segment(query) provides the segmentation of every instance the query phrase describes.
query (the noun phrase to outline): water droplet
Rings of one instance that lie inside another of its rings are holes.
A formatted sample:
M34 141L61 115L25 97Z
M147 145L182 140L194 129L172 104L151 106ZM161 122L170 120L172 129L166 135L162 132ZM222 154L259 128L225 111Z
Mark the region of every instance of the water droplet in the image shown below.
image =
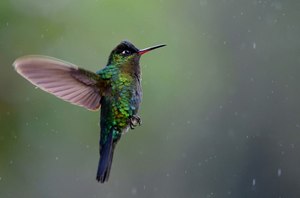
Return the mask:
M55 157L55 160L58 160L59 158L60 157Z
M282 170L279 168L278 167L277 173L278 177L280 177L282 173Z

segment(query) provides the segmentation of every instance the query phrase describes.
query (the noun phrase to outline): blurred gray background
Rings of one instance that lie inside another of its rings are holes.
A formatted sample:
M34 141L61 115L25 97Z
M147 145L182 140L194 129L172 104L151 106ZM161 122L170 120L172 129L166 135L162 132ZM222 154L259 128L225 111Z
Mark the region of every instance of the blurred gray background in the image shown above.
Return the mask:
M101 198L128 197L197 197L210 198L219 197L248 198L259 197L300 198L300 95L299 91L300 77L300 1L259 0L241 1L236 0L138 1L129 1L31 0L0 0L0 197L48 198L73 197ZM105 66L109 53L123 39L131 40L139 49L164 42L169 46L148 54L141 58L144 96L140 113L144 124L126 134L117 146L109 182L103 185L96 182L95 177L98 160L99 112L93 112L71 105L37 89L15 72L11 65L17 57L29 54L41 54L56 57L95 71Z

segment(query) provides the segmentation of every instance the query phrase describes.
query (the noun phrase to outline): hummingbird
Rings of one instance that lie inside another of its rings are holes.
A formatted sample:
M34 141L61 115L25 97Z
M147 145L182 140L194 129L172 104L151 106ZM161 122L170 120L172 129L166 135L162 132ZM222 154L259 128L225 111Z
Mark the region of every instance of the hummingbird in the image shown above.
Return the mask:
M92 72L65 61L46 56L36 55L30 55L21 57L15 60L13 66L18 73L37 87L53 95L72 104L80 106L93 111L101 109L100 116L100 133L99 150L100 156L96 178L97 181L103 183L108 181L112 164L114 151L116 146L122 135L130 129L133 129L141 124L141 118L137 115L142 98L141 79L141 70L139 62L142 55L155 49L166 46L162 44L140 50L128 41L123 41L111 51L106 66L96 72Z

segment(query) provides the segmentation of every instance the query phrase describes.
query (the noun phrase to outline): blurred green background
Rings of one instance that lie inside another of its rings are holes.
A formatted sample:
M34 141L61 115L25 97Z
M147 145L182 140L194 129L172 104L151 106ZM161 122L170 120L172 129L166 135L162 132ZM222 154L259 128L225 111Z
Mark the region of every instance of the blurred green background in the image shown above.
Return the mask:
M220 197L246 198L251 197L300 197L300 95L299 91L300 77L300 5L299 1L255 0L248 1L226 0L198 0L176 1L167 0L141 1L120 1L96 0L90 1L68 0L0 0L0 197L48 198L61 197L113 198L118 197L201 197L207 198ZM141 61L143 76L143 100L140 114L144 124L124 135L117 147L109 183L102 185L96 182L95 177L98 160L99 114L71 105L37 89L15 72L11 65L17 57L29 54L41 54L56 57L95 71L105 66L109 53L123 39L132 41L137 47L142 48L162 43L169 45L142 57Z

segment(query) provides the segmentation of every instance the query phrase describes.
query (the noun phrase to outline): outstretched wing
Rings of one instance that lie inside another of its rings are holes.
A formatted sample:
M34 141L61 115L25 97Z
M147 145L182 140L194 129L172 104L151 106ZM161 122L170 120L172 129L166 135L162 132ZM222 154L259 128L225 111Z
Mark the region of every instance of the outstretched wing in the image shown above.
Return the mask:
M100 89L102 82L102 80L100 76L94 73L80 68L70 63L57 59L51 57L43 56L38 56L35 55L31 56L26 56L16 59L13 65L17 72L33 84L41 89L54 95L64 100L76 105L84 107L90 110L96 110L100 108L101 91Z

